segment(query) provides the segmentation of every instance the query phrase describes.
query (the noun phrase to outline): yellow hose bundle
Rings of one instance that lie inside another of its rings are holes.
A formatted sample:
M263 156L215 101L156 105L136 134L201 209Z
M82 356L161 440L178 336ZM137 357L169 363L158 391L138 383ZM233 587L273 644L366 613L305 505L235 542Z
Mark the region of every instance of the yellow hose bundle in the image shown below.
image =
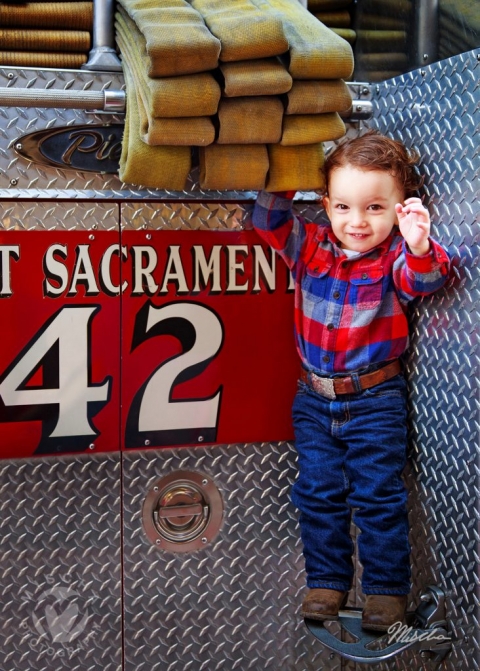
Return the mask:
M144 36L149 60L149 68L147 74L152 77L159 77L197 73L211 70L217 67L220 50L220 42L211 33L200 16L186 0L118 0L128 13Z
M270 191L305 190L322 190L325 186L325 180L323 171L324 155L322 144L315 144L299 146L284 146L278 145L268 145L269 167L266 188Z
M145 73L148 69L148 58L145 45L145 39L134 23L121 8L116 15L117 41L121 51L123 59L129 62L130 70L134 73L135 79L147 113L151 117L198 117L214 115L217 110L221 92L218 84L210 72L178 76L158 78L151 78Z
M90 48L90 33L86 31L59 30L11 28L0 29L0 44L3 50L33 51L54 52L87 52Z
M268 95L276 95L285 93L292 88L292 78L282 63L276 58L250 60L224 63L219 66L224 82L224 96L230 97Z
M361 67L366 70L377 70L381 68L395 70L401 70L408 66L408 57L406 53L382 52L384 53L365 53L360 56L358 60Z
M335 12L323 12L315 13L315 17L320 21L326 26L330 27L343 28L347 28L351 26L351 17L348 11L339 11Z
M348 110L351 106L352 100L347 86L343 80L326 80L322 81L300 80L295 80L291 89L287 94L287 106L285 112L286 115L306 114L322 114L330 112L340 112Z
M144 187L174 190L183 190L191 168L191 147L153 146L146 145L141 139L140 134L141 119L139 112L139 102L136 92L135 82L127 64L125 62L124 71L128 100L125 122L125 127L120 162L119 177L124 182Z
M140 137L145 143L152 146L164 145L165 146L205 146L211 144L215 138L215 129L210 117L168 118L158 118L148 119L145 115L141 121ZM138 111L141 112L141 106Z
M407 46L407 35L406 31L381 30L357 30L357 38L361 44L362 50L370 52L386 51L390 52L393 51L406 50Z
M289 63L288 70L294 79L341 79L350 77L353 70L353 57L352 50L349 44L320 22L306 9L298 2L290 0L253 0L260 9L275 9L279 14L282 20L285 33L289 43Z
M62 69L79 69L83 64L87 62L87 54L63 53L58 52L56 53L43 52L11 51L0 51L0 64L20 67L49 68Z
M251 0L195 0L191 0L193 7L200 12L210 30L221 42L220 61L237 61L270 57L278 55L287 51L289 46L283 30L282 22L270 6L259 10Z
M353 0L308 0L308 10L314 13L318 11L334 11L346 8L353 4Z
M345 40L352 45L356 42L356 31L346 28L332 28L330 29L340 37Z
M208 73L173 77L173 82L166 80L166 87L161 86L165 79L154 80L147 76L142 65L143 38L129 18L120 10L117 14L116 26L118 43L122 50L122 57L136 83L135 95L137 100L138 116L140 125L139 136L144 142L150 145L190 146L210 144L215 139L215 130L210 116L205 116L215 113L220 94L218 85L210 74L216 95L207 95L202 99L201 83L197 84L195 79L209 77ZM165 88L170 92L169 101L169 118L157 116L156 112L166 105ZM186 106L195 116L184 116ZM189 102L188 97L190 90L193 94Z
M407 18L411 15L413 7L411 0L362 0L362 10L366 12L386 16L391 16L401 18Z
M406 27L406 21L402 18L382 16L364 13L361 17L361 23L359 27L363 29L382 30L404 30Z
M0 26L5 27L59 28L71 30L91 30L93 21L93 1L87 1L71 2L27 2L23 4L0 4Z
M337 113L325 113L327 114L299 115L285 116L284 118L282 138L280 144L283 146L295 146L307 144L315 144L332 140L342 137L346 131L344 123Z
M221 145L213 144L199 150L200 158L200 185L202 189L221 190L259 190L264 188L269 164L267 149L266 145Z
M200 188L214 190L300 189L305 190L324 188L322 142L336 139L346 132L338 113L351 107L350 93L342 79L350 76L353 66L352 48L294 0L160 0L119 0L122 7L117 13L117 36L124 64L127 93L127 114L119 177L124 181L152 188L183 190L191 165L190 146L199 146ZM215 82L210 71L218 66ZM224 86L222 98L218 81Z
M255 97L224 98L220 103L218 111L219 127L218 144L263 144L279 142L282 134L283 105L279 98L272 96L259 96Z

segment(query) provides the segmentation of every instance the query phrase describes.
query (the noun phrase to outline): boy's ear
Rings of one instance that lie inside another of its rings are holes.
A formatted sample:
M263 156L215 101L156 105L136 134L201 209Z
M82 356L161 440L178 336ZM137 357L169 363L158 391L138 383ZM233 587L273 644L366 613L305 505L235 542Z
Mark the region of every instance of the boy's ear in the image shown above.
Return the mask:
M330 200L328 196L329 195L324 195L322 200L323 206L329 218L330 218Z

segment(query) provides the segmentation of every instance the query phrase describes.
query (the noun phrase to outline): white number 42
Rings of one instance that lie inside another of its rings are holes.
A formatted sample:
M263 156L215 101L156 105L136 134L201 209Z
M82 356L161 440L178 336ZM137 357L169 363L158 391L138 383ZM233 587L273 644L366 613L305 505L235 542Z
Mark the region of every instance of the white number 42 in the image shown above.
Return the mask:
M20 421L43 420L42 438L36 452L71 451L83 450L99 434L91 420L110 399L112 383L111 375L95 385L91 379L91 323L100 306L64 306L48 320L20 353L0 378L0 421ZM148 302L137 315L133 347L152 337L167 334L177 337L182 345L182 353L158 366L136 395L128 416L126 446L140 446L139 440L150 435L152 444L178 444L201 430L207 433L207 440L216 435L221 388L209 399L173 401L171 392L176 384L199 374L220 351L223 341L223 329L220 319L213 311L196 303L185 301L156 307ZM43 376L41 385L36 386L27 383L41 367Z

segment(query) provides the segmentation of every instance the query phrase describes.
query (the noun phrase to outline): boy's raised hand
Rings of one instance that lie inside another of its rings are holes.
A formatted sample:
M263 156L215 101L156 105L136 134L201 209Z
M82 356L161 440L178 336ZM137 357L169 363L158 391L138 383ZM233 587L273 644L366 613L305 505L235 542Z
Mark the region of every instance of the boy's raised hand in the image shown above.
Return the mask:
M398 217L400 231L406 242L412 254L419 256L427 254L430 248L430 244L428 239L430 232L430 217L428 211L423 205L420 198L414 197L405 200L403 204L398 203L394 206Z

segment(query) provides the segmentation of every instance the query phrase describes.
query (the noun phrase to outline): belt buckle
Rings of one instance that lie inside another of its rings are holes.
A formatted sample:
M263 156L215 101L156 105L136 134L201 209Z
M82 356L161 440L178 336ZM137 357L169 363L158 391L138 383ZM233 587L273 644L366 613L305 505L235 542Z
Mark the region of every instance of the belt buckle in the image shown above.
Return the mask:
M324 378L317 376L312 375L312 379L314 388L316 392L330 400L336 400L336 395L334 387L334 380L331 378Z

